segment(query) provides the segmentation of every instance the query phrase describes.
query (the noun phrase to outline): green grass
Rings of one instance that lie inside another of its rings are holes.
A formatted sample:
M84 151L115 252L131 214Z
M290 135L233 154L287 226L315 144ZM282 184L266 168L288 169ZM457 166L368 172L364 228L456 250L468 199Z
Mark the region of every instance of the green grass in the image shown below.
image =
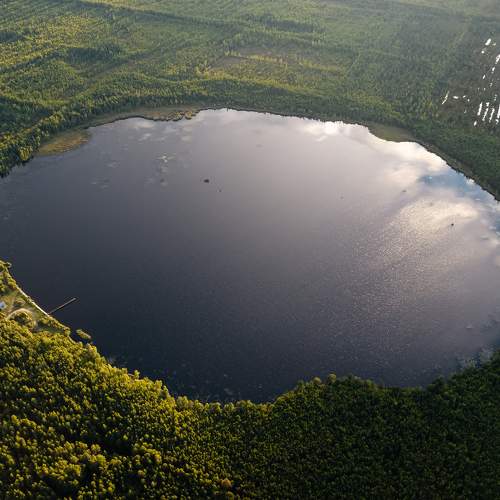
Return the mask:
M80 129L75 129L63 132L50 139L39 148L37 153L38 155L47 156L63 153L77 148L86 143L89 139L89 134L86 130Z
M28 296L21 290L10 274L8 265L0 261L0 302L5 303L6 307L0 312L3 318L17 322L28 327L31 332L36 333L41 331L46 332L62 334L68 334L69 330L44 311Z

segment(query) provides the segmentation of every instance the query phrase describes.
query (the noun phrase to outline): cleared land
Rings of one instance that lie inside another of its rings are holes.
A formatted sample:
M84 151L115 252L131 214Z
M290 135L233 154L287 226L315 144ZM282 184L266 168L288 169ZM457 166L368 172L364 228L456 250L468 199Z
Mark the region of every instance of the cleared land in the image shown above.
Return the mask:
M46 332L67 334L69 330L44 311L28 296L21 290L9 272L9 266L0 260L0 318L4 318L11 321L15 321L22 326L24 326L34 333L42 331Z

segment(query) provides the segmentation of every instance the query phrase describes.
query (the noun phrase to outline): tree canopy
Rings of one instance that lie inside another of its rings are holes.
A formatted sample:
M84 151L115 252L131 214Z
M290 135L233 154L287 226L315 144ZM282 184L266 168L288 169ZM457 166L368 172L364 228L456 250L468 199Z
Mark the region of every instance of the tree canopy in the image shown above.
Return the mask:
M497 194L500 190L499 85L500 71L495 72L500 50L500 21L494 0L467 1L433 0L343 0L335 2L290 0L243 2L239 0L32 0L5 0L0 25L0 171L5 173L16 163L27 161L45 140L61 130L87 124L93 117L143 106L173 105L229 106L330 119L377 122L405 127L420 141L438 148L458 166Z
M500 492L500 353L482 367L470 368L446 381L440 379L424 389L385 388L356 378L337 379L334 375L302 384L270 403L260 404L244 401L222 405L172 397L165 385L112 366L99 354L86 333L53 328L58 324L44 321L26 325L0 311L0 493L3 498L416 498L496 498ZM17 287L3 264L0 294Z

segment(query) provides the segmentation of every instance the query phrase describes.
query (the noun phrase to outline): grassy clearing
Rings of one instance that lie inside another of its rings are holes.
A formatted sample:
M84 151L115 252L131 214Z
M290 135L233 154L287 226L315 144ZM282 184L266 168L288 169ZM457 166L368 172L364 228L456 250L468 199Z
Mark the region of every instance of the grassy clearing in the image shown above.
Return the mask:
M416 140L415 136L409 131L399 127L392 126L381 124L376 124L368 123L367 125L371 133L372 133L378 137L387 141L398 142L415 142Z
M63 132L54 136L47 142L42 145L36 155L43 156L47 156L59 154L78 148L86 143L90 139L90 135L88 131L81 128Z
M41 331L56 333L67 334L69 330L40 308L29 296L24 293L10 274L8 265L0 260L0 303L3 303L3 307L0 311L0 318L4 318L9 320L14 321L27 328L34 333Z
M61 154L78 148L86 143L90 140L91 134L89 128L133 117L142 118L157 121L177 121L183 118L191 120L201 108L196 106L164 106L153 108L140 107L130 111L126 111L104 114L90 120L86 123L70 130L57 133L49 140L41 146L37 153L38 156L47 156Z

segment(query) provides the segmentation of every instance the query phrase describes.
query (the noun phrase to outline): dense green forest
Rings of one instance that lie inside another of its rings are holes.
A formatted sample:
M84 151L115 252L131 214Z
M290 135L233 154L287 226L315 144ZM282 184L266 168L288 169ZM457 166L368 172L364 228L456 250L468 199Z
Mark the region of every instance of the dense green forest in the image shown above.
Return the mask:
M498 195L500 191L499 81L500 11L497 0L2 0L0 18L0 174L5 174L16 164L27 161L47 139L62 130L85 125L104 113L121 112L147 106L226 106L321 118L380 123L407 128L419 141L436 148ZM483 367L470 368L447 381L439 380L424 389L385 388L353 378L310 381L270 403L207 404L171 396L162 382L154 382L110 365L96 350L84 332L70 333L21 294L1 262L0 294L18 314L0 310L0 497L5 498L414 498L500 498L500 354Z
M0 433L0 486L2 498L293 498L498 498L500 491L500 355L481 368L469 369L446 382L439 380L425 389L389 389L352 378L336 380L334 376L304 384L267 405L241 401L235 404L204 404L181 397L174 399L164 386L111 366L90 344L72 340L69 335L38 330L35 334L17 321L0 318L0 402L2 410Z
M230 106L317 117L398 125L410 130L418 140L437 148L494 192L500 191L498 90L500 71L495 73L500 47L500 17L497 0L272 0L3 0L0 21L0 171L6 173L14 164L28 160L43 142L57 131L86 123L99 114L145 106L195 104L202 106Z

